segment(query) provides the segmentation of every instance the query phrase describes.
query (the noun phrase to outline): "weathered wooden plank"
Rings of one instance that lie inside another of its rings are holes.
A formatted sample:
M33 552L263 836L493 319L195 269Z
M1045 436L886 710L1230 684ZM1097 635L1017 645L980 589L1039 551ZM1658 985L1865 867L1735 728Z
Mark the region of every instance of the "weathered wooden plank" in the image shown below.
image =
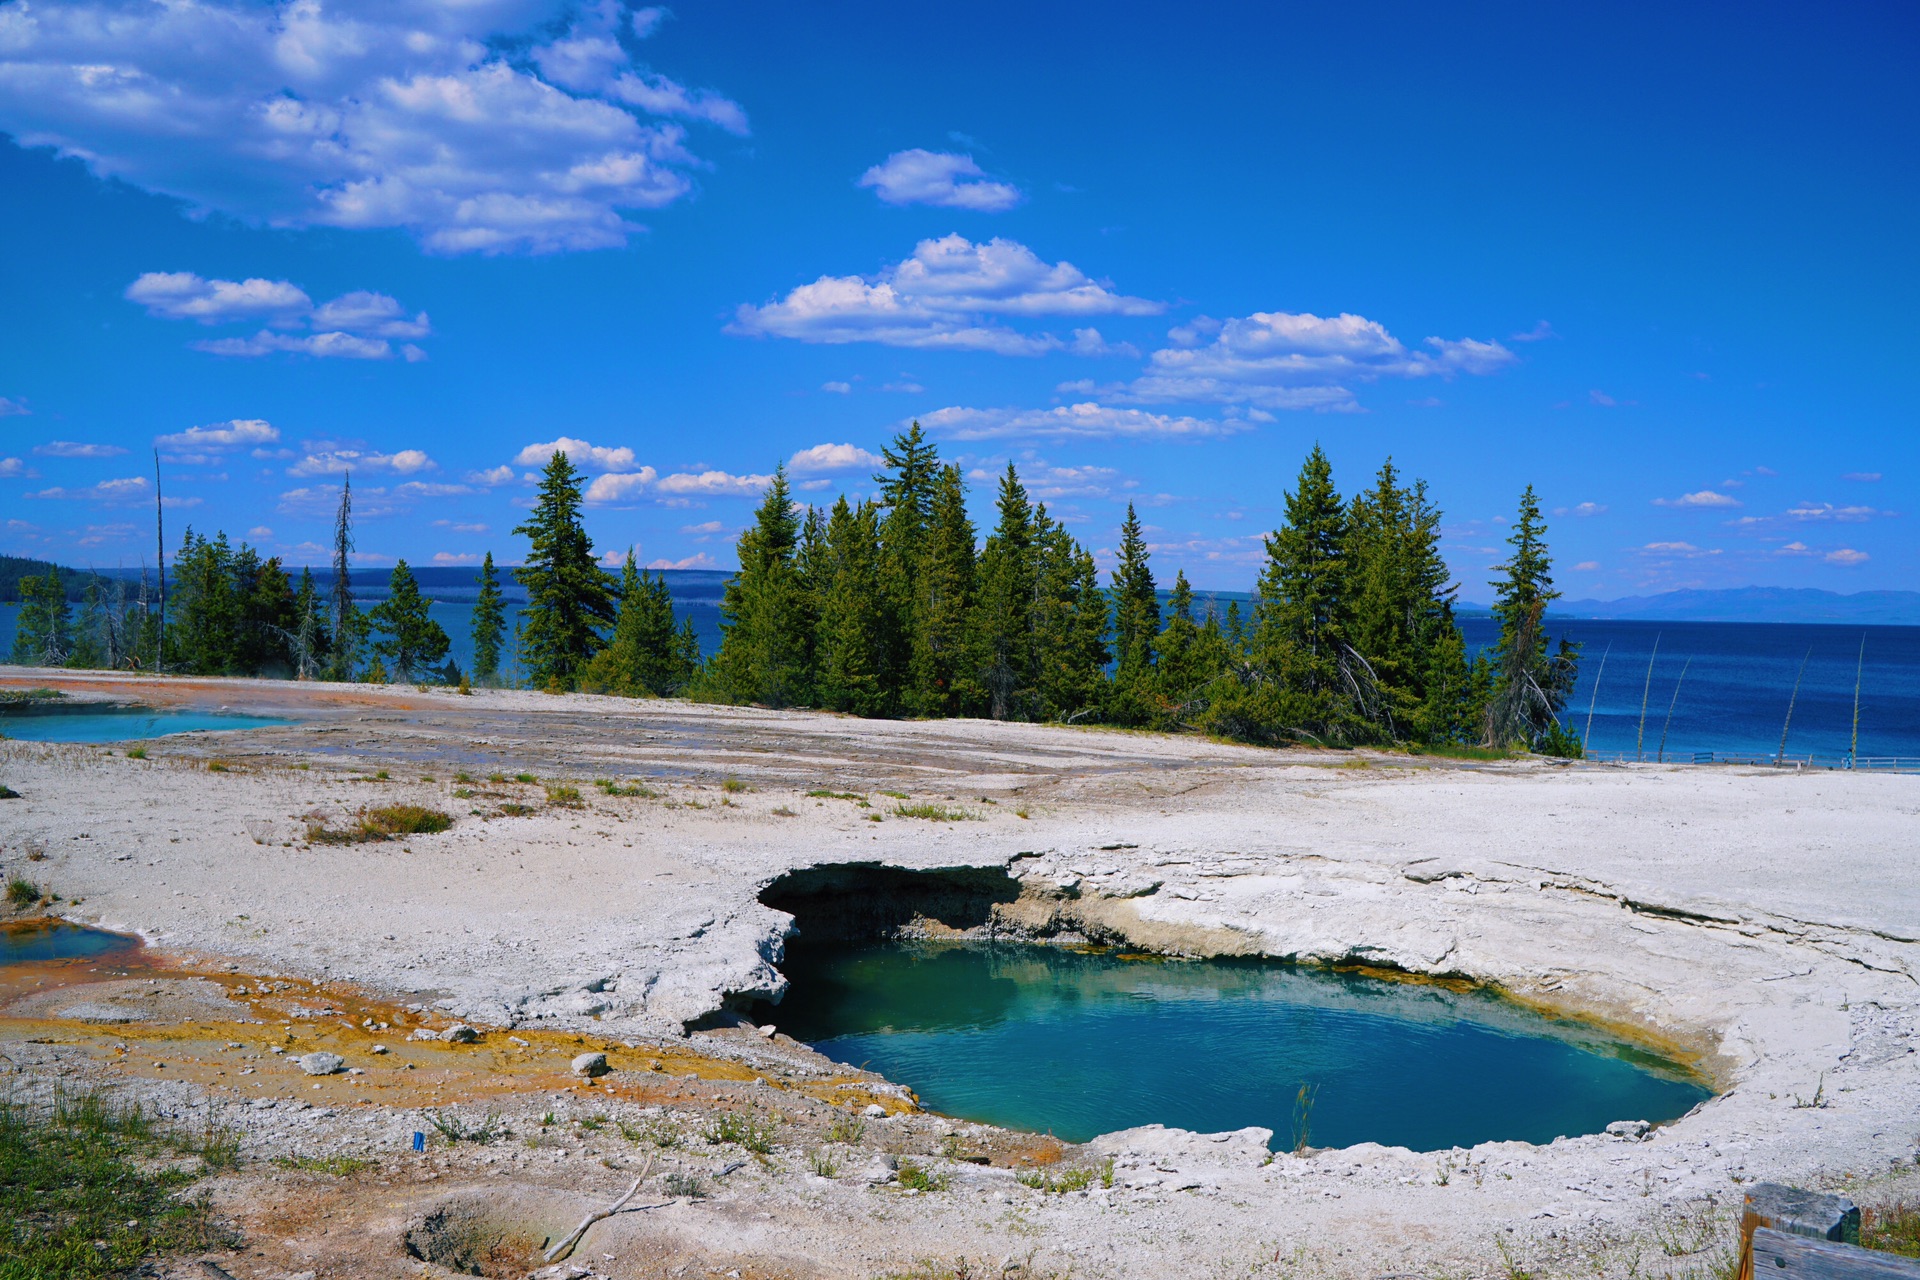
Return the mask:
M1858 1246L1759 1227L1754 1230L1749 1248L1750 1274L1760 1280L1920 1280L1920 1260L1866 1249Z
M1743 1239L1755 1227L1764 1226L1779 1231L1820 1239L1855 1244L1859 1242L1860 1212L1852 1201L1842 1196L1816 1193L1779 1184L1760 1183L1747 1190L1743 1220Z

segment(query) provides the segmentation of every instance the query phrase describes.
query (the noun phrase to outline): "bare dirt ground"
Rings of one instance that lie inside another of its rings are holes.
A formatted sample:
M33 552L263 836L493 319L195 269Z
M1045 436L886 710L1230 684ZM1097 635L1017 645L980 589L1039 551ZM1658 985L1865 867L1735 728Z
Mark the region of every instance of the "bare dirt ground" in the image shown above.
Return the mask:
M17 1092L102 1081L242 1134L242 1165L207 1184L248 1245L214 1260L236 1278L530 1273L542 1245L643 1179L628 1209L595 1225L555 1274L792 1276L1701 1275L1720 1264L1743 1184L1765 1179L1899 1196L1919 1155L1920 778L1644 766L1472 765L1382 753L1276 752L1144 734L962 721L913 723L584 697L8 671L0 687L59 686L75 696L287 714L295 726L154 740L140 760L119 748L0 743L0 868L59 893L58 915L143 937L133 953L0 969L0 1050ZM1370 1146L1268 1157L1264 1136L1132 1131L1076 1147L923 1113L906 1091L724 1012L783 989L778 963L790 918L759 901L765 887L796 869L847 864L1004 870L1019 890L1005 921L1187 954L1262 955L1471 979L1694 1061L1720 1092L1685 1118L1648 1133L1424 1153ZM315 845L307 833L393 802L429 805L456 816L451 831L370 844ZM1111 1169L1068 1194L1022 1186L1020 1173ZM290 1060L318 1049L341 1054L344 1071L310 1079ZM975 820L936 823L895 811L921 803L967 811ZM583 1080L569 1061L604 1051L611 1073ZM603 795L594 778L639 784L644 794ZM433 1038L458 1022L476 1029L471 1044Z

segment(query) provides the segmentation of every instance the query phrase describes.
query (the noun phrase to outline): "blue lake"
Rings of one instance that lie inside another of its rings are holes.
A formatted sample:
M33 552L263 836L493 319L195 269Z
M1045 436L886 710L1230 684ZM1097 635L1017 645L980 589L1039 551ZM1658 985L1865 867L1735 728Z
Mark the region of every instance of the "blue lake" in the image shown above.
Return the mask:
M1487 993L1246 961L1182 961L1070 952L1041 946L795 943L781 967L792 984L782 1003L758 1006L754 1015L839 1061L873 1070L914 1089L927 1107L946 1114L1080 1141L1115 1130L1154 1122L1208 1133L1257 1125L1275 1130L1275 1147L1292 1148L1301 1086L1313 1090L1306 1141L1317 1147L1370 1141L1434 1151L1492 1140L1550 1141L1558 1136L1600 1132L1612 1120L1672 1121L1711 1095L1701 1082L1679 1066L1575 1024L1554 1021Z
M242 730L295 723L287 719L225 713L118 707L106 710L84 704L58 704L0 708L0 736L17 740L74 743L91 743L153 738L189 732Z

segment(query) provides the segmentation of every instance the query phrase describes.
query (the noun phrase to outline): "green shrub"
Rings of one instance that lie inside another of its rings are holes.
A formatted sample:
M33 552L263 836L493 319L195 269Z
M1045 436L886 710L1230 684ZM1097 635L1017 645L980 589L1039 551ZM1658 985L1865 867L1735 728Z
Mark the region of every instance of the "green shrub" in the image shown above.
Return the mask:
M960 808L952 808L930 803L922 803L912 805L902 804L896 805L893 811L896 816L946 822L973 820L981 820L979 815Z
M737 794L749 790L748 786L740 779L733 777L727 777L722 783L722 789L729 794Z
M777 1126L771 1121L760 1121L751 1116L730 1112L720 1114L702 1135L709 1144L731 1143L757 1154L770 1154L773 1148Z
M148 758L147 750L142 746L137 746L128 750L126 754L127 758L135 760L144 760Z
M1112 1186L1112 1166L1110 1161L1102 1169L1080 1168L1067 1170L1057 1175L1050 1175L1039 1169L1020 1174L1017 1179L1022 1185L1049 1193L1061 1194L1086 1190L1097 1180L1104 1186Z
M523 784L533 784L537 782L537 778L534 774L522 772L514 775L514 781Z
M577 787L569 785L557 785L551 784L546 787L547 800L549 804L562 807L579 807L581 803L581 794Z
M13 876L6 883L6 897L9 904L17 909L24 909L38 903L43 895L38 885L19 876Z
M20 794L10 787L4 784L0 784L0 799L13 799L20 798Z
M930 1171L911 1161L902 1160L896 1174L896 1181L902 1188L926 1192L945 1190L950 1184L950 1175Z
M334 829L317 822L310 824L307 833L308 843L337 845L376 842L413 835L444 832L453 825L453 818L443 811L413 804L395 804L363 810L353 825L344 829Z

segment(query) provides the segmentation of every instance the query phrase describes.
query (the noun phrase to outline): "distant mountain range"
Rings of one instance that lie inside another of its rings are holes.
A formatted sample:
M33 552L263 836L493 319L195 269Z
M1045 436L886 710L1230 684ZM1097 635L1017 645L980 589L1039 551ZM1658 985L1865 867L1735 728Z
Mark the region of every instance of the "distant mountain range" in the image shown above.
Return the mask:
M1920 625L1920 591L1869 591L1846 594L1811 588L1745 587L1714 590L1683 590L1611 600L1574 600L1558 602L1553 609L1563 617L1616 619L1772 623L1812 623Z

